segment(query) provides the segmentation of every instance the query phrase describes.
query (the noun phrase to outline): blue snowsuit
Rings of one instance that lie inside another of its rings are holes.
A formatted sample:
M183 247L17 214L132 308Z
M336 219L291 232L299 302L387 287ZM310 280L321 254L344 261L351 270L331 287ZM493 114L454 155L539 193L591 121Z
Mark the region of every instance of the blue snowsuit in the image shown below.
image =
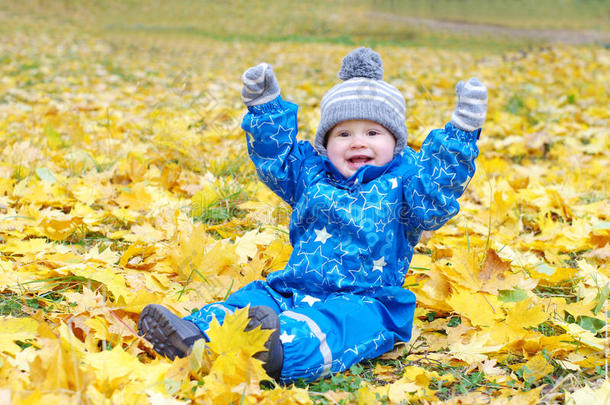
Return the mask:
M385 166L362 166L349 178L345 178L326 158L318 154L309 142L297 140L297 105L278 98L265 104L249 107L242 124L247 136L249 154L262 181L291 206L290 239L293 251L285 268L268 275L266 281L254 281L231 295L223 302L210 304L185 319L192 321L205 333L213 316L221 322L226 314L248 305L267 305L279 313L284 360L280 381L287 383L302 378L310 380L347 369L359 361L376 357L392 349L395 342L410 340L416 299L413 293L402 287L416 245L423 230L436 230L459 211L458 197L462 195L475 170L474 161L478 154L476 143L480 131L465 132L448 123L444 129L432 130L418 154L408 147Z

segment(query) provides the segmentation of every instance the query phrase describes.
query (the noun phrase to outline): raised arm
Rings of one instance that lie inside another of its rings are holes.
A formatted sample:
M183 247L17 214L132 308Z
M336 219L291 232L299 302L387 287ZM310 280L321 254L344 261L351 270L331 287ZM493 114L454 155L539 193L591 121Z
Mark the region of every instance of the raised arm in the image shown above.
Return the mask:
M280 88L271 66L263 63L247 70L242 76L242 100L248 108L248 112L242 121L242 128L246 132L248 149L249 154L256 167L260 179L274 192L292 206L304 188L302 170L307 158L317 155L312 146L307 142L297 142L296 137L298 129L297 116L298 105L282 100L280 96Z
M450 122L442 129L433 130L425 140L419 153L414 153L411 157L416 168L416 173L403 179L403 190L406 210L404 218L411 226L424 230L434 230L439 228L458 212L460 207L457 200L463 193L475 171L474 159L479 155L476 143L486 116L487 102L487 89L478 79L474 78L465 82L459 82L456 87L458 101Z

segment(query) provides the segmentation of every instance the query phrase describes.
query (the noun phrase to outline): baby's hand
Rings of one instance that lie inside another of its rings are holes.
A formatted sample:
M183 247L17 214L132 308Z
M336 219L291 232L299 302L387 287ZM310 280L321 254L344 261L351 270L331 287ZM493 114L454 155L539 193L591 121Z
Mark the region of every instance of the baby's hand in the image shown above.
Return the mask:
M242 100L246 106L250 106L263 104L273 100L279 96L280 92L280 88L271 66L265 62L250 68L243 73L242 78L243 87L242 90Z
M471 132L482 127L485 120L487 107L488 93L487 88L476 78L471 78L465 83L461 81L457 83L456 88L458 99L457 105L451 117L451 123L456 127L465 131Z

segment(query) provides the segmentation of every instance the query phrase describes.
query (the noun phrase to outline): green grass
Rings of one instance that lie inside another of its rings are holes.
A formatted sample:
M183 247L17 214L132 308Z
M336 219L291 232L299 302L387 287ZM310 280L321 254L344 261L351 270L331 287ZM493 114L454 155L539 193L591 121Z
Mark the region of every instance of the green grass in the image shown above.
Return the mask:
M488 24L506 27L525 29L576 29L608 31L610 26L610 3L606 0L540 0L536 1L524 0L438 0L432 1L410 0L372 0L368 2L373 8L397 15L408 15L414 17L437 19L478 24Z
M42 310L46 312L52 311L55 306L65 301L65 297L61 293L51 290L47 290L32 294L19 294L11 292L6 292L0 293L0 316L27 317L32 313L38 310Z
M24 317L29 315L24 310L24 303L22 298L15 294L10 292L6 292L4 293L0 293L0 316Z
M435 30L400 20L401 17L429 18L478 24L489 24L515 28L571 29L608 31L610 19L610 2L603 0L543 0L535 2L523 0L504 1L498 0L438 0L434 1L402 0L362 0L329 2L321 0L302 2L293 0L279 1L260 1L230 0L223 2L191 0L169 1L70 0L56 1L32 0L10 1L0 6L0 20L8 18L2 30L19 27L24 30L46 26L63 31L83 30L99 36L133 37L135 33L154 38L201 38L225 41L265 42L332 43L375 46L382 45L419 46L460 49L502 50L521 48L538 44L543 40L509 37L503 34L452 32L443 29ZM388 16L399 19L388 21Z

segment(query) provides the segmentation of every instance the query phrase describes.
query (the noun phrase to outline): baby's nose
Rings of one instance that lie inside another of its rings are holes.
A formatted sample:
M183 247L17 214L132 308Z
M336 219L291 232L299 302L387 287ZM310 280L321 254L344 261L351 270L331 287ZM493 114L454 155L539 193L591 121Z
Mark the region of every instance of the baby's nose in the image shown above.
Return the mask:
M352 137L352 141L350 146L353 148L357 148L364 147L366 144L365 139L364 137L360 135L355 135L357 136Z

